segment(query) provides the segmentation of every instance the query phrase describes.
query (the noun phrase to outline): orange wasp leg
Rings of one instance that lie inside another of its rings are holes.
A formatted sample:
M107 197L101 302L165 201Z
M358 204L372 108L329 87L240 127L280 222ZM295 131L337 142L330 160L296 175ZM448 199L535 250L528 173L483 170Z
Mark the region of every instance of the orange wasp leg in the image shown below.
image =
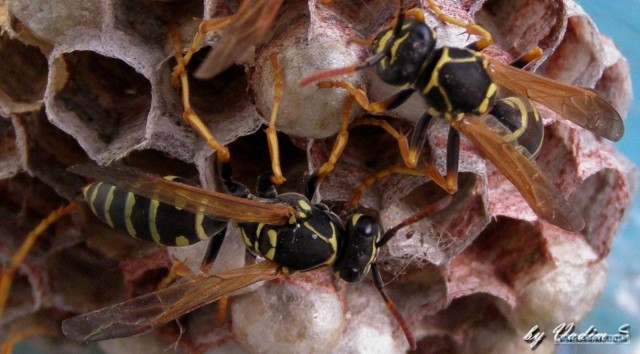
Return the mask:
M407 175L428 177L432 179L437 185L452 195L457 189L457 173L447 174L447 177L450 175L453 177L450 182L449 178L443 177L433 164L428 164L425 169L417 169L404 166L392 165L385 168L370 175L361 182L361 184L356 187L348 203L350 207L356 207L359 203L365 191L374 184L380 180L394 174L402 174Z
M188 77L185 67L186 63L182 53L181 40L178 32L174 25L170 25L170 31L172 40L174 47L177 64L174 73L178 73L177 76L180 80L180 84L182 88L182 97L184 109L183 118L192 128L196 130L201 137L204 138L207 144L216 151L216 156L224 163L229 163L231 157L228 148L220 144L209 129L191 107Z
M308 198L312 198L318 186L330 172L334 169L337 162L344 150L349 138L348 128L349 130L349 120L354 101L354 96L348 96L343 104L343 110L341 116L341 130L337 135L333 146L327 161L311 175L307 183L305 194Z
M283 71L278 61L277 54L272 53L270 57L271 62L274 73L274 94L271 114L269 126L265 131L267 135L267 139L271 161L273 174L270 178L272 183L275 185L281 185L286 180L283 175L281 169L279 147L277 135L276 122L283 91Z
M224 27L233 21L234 16L225 17L206 20L202 20L199 25L198 30L188 50L183 56L183 61L175 66L172 71L171 80L174 86L177 86L179 78L186 70L186 66L199 46L205 34L214 30ZM172 32L172 37L175 35ZM182 48L180 50L182 53Z
M464 28L467 34L480 36L481 39L468 45L467 48L473 49L477 51L480 51L489 46L493 43L492 35L485 29L479 25L466 22L455 17L445 14L435 2L434 0L428 0L428 5L431 11L437 16L440 21Z

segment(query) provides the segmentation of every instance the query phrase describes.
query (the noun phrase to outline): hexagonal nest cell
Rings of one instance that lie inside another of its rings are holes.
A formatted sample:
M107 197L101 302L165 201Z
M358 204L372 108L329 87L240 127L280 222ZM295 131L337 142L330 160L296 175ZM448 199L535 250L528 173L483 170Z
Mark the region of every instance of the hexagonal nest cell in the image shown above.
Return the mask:
M62 58L68 74L68 80L62 89L55 94L54 101L62 110L66 110L79 121L78 125L85 126L94 131L100 140L107 144L138 126L143 125L150 110L151 98L151 86L148 80L120 60L102 56L90 51L81 51L65 54Z
M176 64L174 42L179 42L186 52L200 22L193 17L213 18L223 26L205 34L186 67L192 107L220 143L230 148L233 177L255 192L259 175L273 168L265 132L274 106L276 72L272 57L282 66L283 88L276 125L281 165L286 182L277 191L302 193L312 172L320 168L332 155L348 93L336 88L300 87L300 80L318 71L352 65L372 55L370 49L354 38L372 39L390 24L396 13L396 2L369 0L357 2L291 0L267 2L226 0L184 1L124 0L70 2L13 0L0 3L0 218L0 262L7 264L31 229L55 208L79 197L85 179L67 171L72 165L125 165L159 176L179 175L208 188L226 192L216 172L216 154L183 118L182 90L171 75ZM465 138L461 139L457 191L447 206L402 229L380 250L377 261L386 291L416 337L420 352L485 352L490 342L495 352L529 351L521 337L535 324L548 333L560 322L575 322L587 315L605 284L607 254L637 184L637 170L613 145L538 104L544 125L545 142L535 163L587 222L580 233L563 230L538 217L508 179ZM62 218L44 232L15 272L13 286L0 321L0 338L11 341L26 327L54 340L45 342L50 352L82 352L90 349L61 336L59 323L67 318L148 293L179 279L169 289L205 275L238 268L250 262L237 224L230 223L213 271L200 269L207 242L184 247L163 247L124 236L99 221L82 202L74 214ZM130 352L144 345L146 352L161 352L170 346L183 353L222 352L406 352L409 344L369 278L352 285L338 279L327 267L252 286L230 295L230 301L200 307L177 321L153 329L145 335L97 343L104 353ZM630 102L629 66L611 40L599 34L587 14L572 0L434 0L446 14L487 27L496 41L483 52L494 61L508 62L538 45L545 54L526 68L567 83L594 88L624 115ZM353 212L350 200L377 213L387 230L449 195L421 170L411 175L396 173L404 163L398 148L427 108L419 95L415 95L396 109L373 116L356 107L343 116L350 118L376 118L377 125L351 125L344 150L314 196L341 217ZM421 159L446 172L449 122L434 118L429 127ZM476 39L457 26L440 21L422 1L405 1L404 8L423 7L426 23L436 31L439 46L463 47ZM335 78L367 91L372 100L382 100L399 90L381 82L373 68ZM230 56L229 65L211 79L199 79L194 73L210 59L209 52ZM196 302L211 292L202 290L183 297ZM554 347L542 345L538 352L552 352ZM125 312L136 320L146 315ZM175 298L167 304L181 306Z
M3 74L0 80L0 100L7 113L12 112L20 112L37 108L40 105L43 98L47 80L48 67L46 58L39 48L24 43L16 39L10 37L8 33L4 32L0 35L0 50L3 54L0 58L0 69Z

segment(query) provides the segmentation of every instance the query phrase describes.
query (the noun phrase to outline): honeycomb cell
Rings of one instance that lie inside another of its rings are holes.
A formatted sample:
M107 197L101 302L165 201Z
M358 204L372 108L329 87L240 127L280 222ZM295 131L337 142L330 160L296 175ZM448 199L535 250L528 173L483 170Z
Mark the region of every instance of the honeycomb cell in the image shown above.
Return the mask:
M0 118L0 180L3 179L12 177L22 169L22 165L20 159L19 147L18 147L16 139L16 134L13 126L11 120L1 117Z
M306 274L297 277L293 280L279 284L268 284L249 294L240 296L233 303L231 309L233 330L239 343L250 352L281 353L311 352L318 353L330 353L339 342L344 324L344 316L340 299L335 289L325 282L330 279L313 271L314 275ZM310 280L314 276L318 278L311 281L315 291L309 293L306 289ZM272 328L267 333L264 328Z
M240 138L229 145L232 155L240 158L232 160L234 178L246 185L254 192L258 178L261 174L271 172L271 158L268 150L266 134L263 129L259 129L254 133ZM285 184L278 188L279 192L300 192L304 190L304 183L307 171L307 163L305 151L295 146L289 137L284 134L278 134L280 154L280 159L283 175L287 180Z
M0 109L7 113L17 113L37 109L42 103L46 86L48 69L47 66L47 59L42 53L39 48L24 44L18 40L10 38L7 32L3 32L0 36L0 70L3 74L0 78Z
M539 1L521 0L515 1L489 0L482 3L480 10L475 15L476 22L484 27L492 34L494 41L512 55L516 56L529 50L538 45L544 50L553 50L558 43L559 38L564 30L566 9L564 1L560 0Z
M19 173L10 178L0 180L0 260L4 265L10 259L23 241L25 235L53 210L66 203L64 199L58 196L56 192L44 183L23 173ZM42 243L37 243L34 249L19 266L16 273L15 283L2 318L0 322L4 323L30 313L40 308L49 299L52 294L47 287L47 281L48 277L46 265L49 247L54 244L56 240ZM41 237L45 238L58 236L65 238L72 225L62 223L58 228L49 230Z
M602 47L597 30L590 18L585 15L576 15L568 17L566 29L559 45L541 68L542 72L547 76L559 81L582 87L593 87L598 79L602 74L604 68Z
M170 83L175 56L166 28L174 22L185 46L189 45L199 22L192 17L218 18L236 13L242 0L170 1L134 0L85 1L80 3L10 0L2 51L10 50L0 90L17 90L11 99L38 103L44 94L45 109L23 109L19 115L3 107L0 123L0 159L9 155L12 167L0 184L0 258L5 261L20 240L48 211L66 202L80 188L67 180L66 166L81 163L119 163L158 175L177 174L201 182L207 188L217 188L214 153L183 119L182 91ZM610 145L540 106L546 126L546 141L536 165L584 215L588 226L580 233L566 233L538 218L511 183L464 137L461 142L459 189L449 207L403 230L380 251L378 260L387 292L416 335L424 352L443 350L482 352L499 347L503 352L529 350L520 337L528 324L580 319L603 286L604 259L636 183L637 170ZM285 183L278 192L302 192L307 176L327 160L339 127L345 91L298 86L302 78L316 71L354 64L371 55L367 46L351 42L352 37L371 39L395 17L397 3L381 0L354 2L285 0L273 24L256 45L249 46L226 71L209 80L196 80L192 74L225 32L225 28L208 34L187 68L193 107L220 142L231 149L234 177L254 191L257 176L271 169L264 128L272 109L274 77L270 59L275 53L284 69L285 85L277 125ZM255 286L231 297L231 318L213 321L218 304L201 307L180 321L142 335L101 345L110 352L160 350L174 343L180 352L267 351L402 352L408 344L368 278L359 284L345 284L323 269ZM60 317L98 308L141 293L153 291L172 265L187 265L198 275L206 241L187 248L166 248L136 241L97 223L84 207L72 217L61 221L44 236L20 270L5 323L44 304ZM630 96L628 69L623 58L571 0L501 0L437 1L445 13L486 26L497 40L483 54L506 62L537 44L546 53L527 70L543 65L541 73L596 88L624 113ZM388 166L402 164L397 142L378 126L359 126L350 128L350 140L334 171L320 184L320 200L341 216L354 211L345 203L367 176ZM446 194L424 176L391 175L380 179L365 192L360 205L377 210L388 229ZM246 251L238 228L230 222L225 242L211 273L243 267ZM426 22L436 30L440 45L463 46L477 39L457 26L439 21L422 1L405 1L404 6L426 8ZM448 123L439 119L431 124L421 166L427 161L445 173ZM418 94L399 109L378 116L408 135L426 108ZM383 99L398 90L380 83L374 70L339 77L367 90L373 99ZM27 60L33 56L41 62L33 73L21 74ZM16 74L31 78L24 82L15 79ZM592 271L597 281L585 283ZM36 177L15 173L22 169ZM48 79L45 93L40 86Z
M56 58L50 86L55 92L49 93L48 110L52 121L62 129L74 136L92 158L98 158L111 146L121 149L131 148L141 143L144 136L147 118L151 105L151 84L147 79L121 60L100 55L92 51L74 51ZM51 87L51 83L57 83L58 87Z
M306 76L323 69L355 64L364 51L362 47L345 45L350 36L355 36L354 32L335 26L316 26L301 15L286 27L271 41L257 52L255 71L250 78L250 87L255 96L256 107L264 119L270 118L273 99L273 89L274 74L270 59L272 54L276 54L283 70L284 82L283 94L278 116L278 130L293 136L313 139L331 137L340 130L341 123L340 116L346 95L345 90L322 90L312 85L300 88L300 81ZM356 73L342 78L357 86L363 86L363 73ZM359 110L355 108L352 118Z
M79 37L99 33L103 23L105 12L103 8L104 1L98 0L89 0L78 2L70 2L59 0L54 1L42 0L11 0L6 2L10 16L16 18L37 37L51 43L71 43Z
M242 66L231 66L220 74L210 79L197 79L192 76L193 71L208 52L210 48L203 48L195 53L193 58L188 66L188 73L190 88L190 101L194 111L210 130L217 140L224 145L231 143L240 137L253 133L260 127L259 117L251 101L251 97L247 92L247 77ZM172 86L163 77L162 86L158 88L159 93L165 101L166 111L172 115L172 126L166 126L159 116L157 120L158 131L170 136L181 130L187 133L189 137L185 149L191 154L191 158L198 168L206 168L208 157L214 152L205 142L181 117L183 112L180 89ZM175 64L175 59L172 58L163 64L167 69L166 78ZM167 144L175 145L176 141L167 141ZM149 144L155 148L155 144L152 139Z
M160 46L168 37L166 24L168 11L162 11L167 9L156 1L151 1L145 0L141 1L129 0L114 0L109 5L113 12L113 26L115 30L126 32L131 32L147 43Z
M88 158L84 152L73 138L56 127L49 122L43 108L36 111L15 116L12 120L13 125L18 133L18 145L20 149L20 159L26 172L52 187L59 194L70 200L76 197L84 183L84 179L65 171L69 166L80 163L87 162Z

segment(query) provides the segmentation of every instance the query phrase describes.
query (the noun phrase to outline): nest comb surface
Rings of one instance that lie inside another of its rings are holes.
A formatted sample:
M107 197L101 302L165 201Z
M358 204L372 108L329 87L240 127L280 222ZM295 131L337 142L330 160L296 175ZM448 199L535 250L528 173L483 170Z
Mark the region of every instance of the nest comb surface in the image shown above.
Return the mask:
M1 0L0 95L0 189L3 196L0 255L6 261L30 228L55 207L74 197L84 181L64 171L68 166L89 161L103 165L118 161L158 174L177 174L201 181L204 186L215 189L212 152L183 121L180 94L170 83L170 70L175 64L166 24L175 22L186 46L198 28L192 17L221 17L237 12L239 1L150 1L119 0L74 2ZM545 121L545 145L536 163L586 218L587 226L580 234L563 231L538 219L512 185L464 139L461 150L460 189L449 208L404 230L383 249L379 260L387 276L387 289L416 334L423 353L440 347L452 352L483 352L487 342L505 351L525 348L520 336L535 324L548 331L557 323L577 321L588 312L604 285L606 256L636 183L636 170L613 146L540 107ZM305 173L325 162L335 135L345 95L341 90L300 89L297 82L314 71L351 64L369 55L366 48L347 43L352 36L371 38L394 17L394 6L383 0L369 0L362 3L287 0L263 42L247 49L234 65L210 80L191 80L193 106L221 142L231 147L235 177L254 188L256 176L269 169L266 141L260 128L272 112L273 72L269 59L276 52L284 69L285 87L278 123L286 185L281 189L301 192ZM161 352L172 342L183 352L293 352L301 348L311 352L404 352L408 344L368 281L351 286L336 280L324 269L283 279L232 299L229 324L210 321L215 305L199 309L181 323L186 333L171 324L143 336L99 343L107 353L129 352L144 345L145 352ZM26 326L38 323L57 333L60 319L152 290L176 259L197 266L205 244L177 249L146 245L116 233L84 211L56 225L23 263L4 319L4 336L14 324ZM554 79L599 90L624 116L631 96L627 63L609 39L601 35L587 15L571 0L532 1L462 0L439 3L445 13L483 25L497 41L485 53L506 62L537 44L545 51L536 70ZM400 163L395 141L375 127L355 127L343 157L320 189L323 201L339 208L364 177L386 165ZM433 183L419 177L391 176L366 191L362 204L379 210L387 228L443 194ZM216 269L242 267L245 249L235 228L230 228ZM470 41L460 28L441 23L427 10L426 22L436 30L441 45L464 46ZM408 130L425 109L417 96L387 115L394 125ZM386 97L397 89L381 84L372 69L346 78L356 85L366 86L374 99ZM443 171L447 124L439 121L429 132L430 145L439 168ZM210 33L193 61L202 60L224 34L224 30ZM76 344L55 341L67 352L86 350ZM268 313L267 322L256 320L255 313Z

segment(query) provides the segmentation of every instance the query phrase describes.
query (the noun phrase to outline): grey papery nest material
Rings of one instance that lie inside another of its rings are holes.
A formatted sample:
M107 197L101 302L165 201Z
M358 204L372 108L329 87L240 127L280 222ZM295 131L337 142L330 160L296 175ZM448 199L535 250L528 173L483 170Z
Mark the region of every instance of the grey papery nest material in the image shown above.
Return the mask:
M175 62L166 23L177 23L186 48L197 28L195 17L221 17L236 12L238 1L38 1L0 0L2 34L0 50L0 179L0 257L4 262L41 217L77 194L84 181L65 171L68 166L92 160L101 165L119 161L155 173L198 177L204 186L214 188L212 151L182 120L181 93L170 85L170 72ZM548 333L559 323L579 321L590 310L606 282L606 257L637 182L636 169L610 143L540 107L545 123L545 143L536 163L585 217L586 228L579 233L567 232L538 219L512 185L463 137L460 161L460 189L449 208L404 230L383 249L379 260L386 276L387 290L419 339L419 351L485 352L490 348L497 352L529 351L522 337L535 324ZM352 37L371 38L394 17L395 4L380 0L351 2L286 1L262 44L250 47L230 69L212 79L191 83L194 107L222 144L230 144L235 177L253 187L257 176L269 169L267 144L260 127L269 119L274 90L270 54L276 52L284 69L285 87L278 121L286 190L302 192L304 176L325 162L338 129L345 91L299 87L300 79L316 71L353 64L369 55L368 49L348 42ZM105 352L162 352L173 343L179 352L324 352L385 353L406 351L406 340L369 281L347 285L324 269L281 279L230 299L230 315L224 325L212 320L215 306L199 309L181 322L181 330L173 324L141 336L98 343ZM4 318L4 329L19 321L59 328L59 320L149 291L177 260L198 267L206 243L183 248L155 247L117 234L83 211L53 227L21 266ZM599 33L590 18L572 1L461 1L438 1L445 13L480 24L493 33L496 43L484 53L505 62L538 45L545 53L534 65L538 73L573 85L596 88L625 116L631 96L628 64L611 41ZM323 201L333 206L346 201L363 178L381 168L402 162L395 141L377 127L354 127L345 154L319 190ZM379 210L384 224L390 228L441 194L437 186L425 178L393 175L367 190L361 203ZM245 249L236 229L231 228L213 271L242 267ZM461 28L441 23L427 10L426 22L437 31L439 45L463 46L472 41ZM371 69L342 78L369 90L373 99L382 99L398 89L382 84ZM425 110L421 99L416 94L409 102L386 114L407 131ZM440 170L444 170L447 123L441 120L429 132L431 151ZM66 341L56 341L57 351L82 352L86 347ZM215 31L206 37L205 47L214 47L223 31ZM553 341L545 341L537 352L553 352ZM206 50L201 49L194 60L201 60Z

